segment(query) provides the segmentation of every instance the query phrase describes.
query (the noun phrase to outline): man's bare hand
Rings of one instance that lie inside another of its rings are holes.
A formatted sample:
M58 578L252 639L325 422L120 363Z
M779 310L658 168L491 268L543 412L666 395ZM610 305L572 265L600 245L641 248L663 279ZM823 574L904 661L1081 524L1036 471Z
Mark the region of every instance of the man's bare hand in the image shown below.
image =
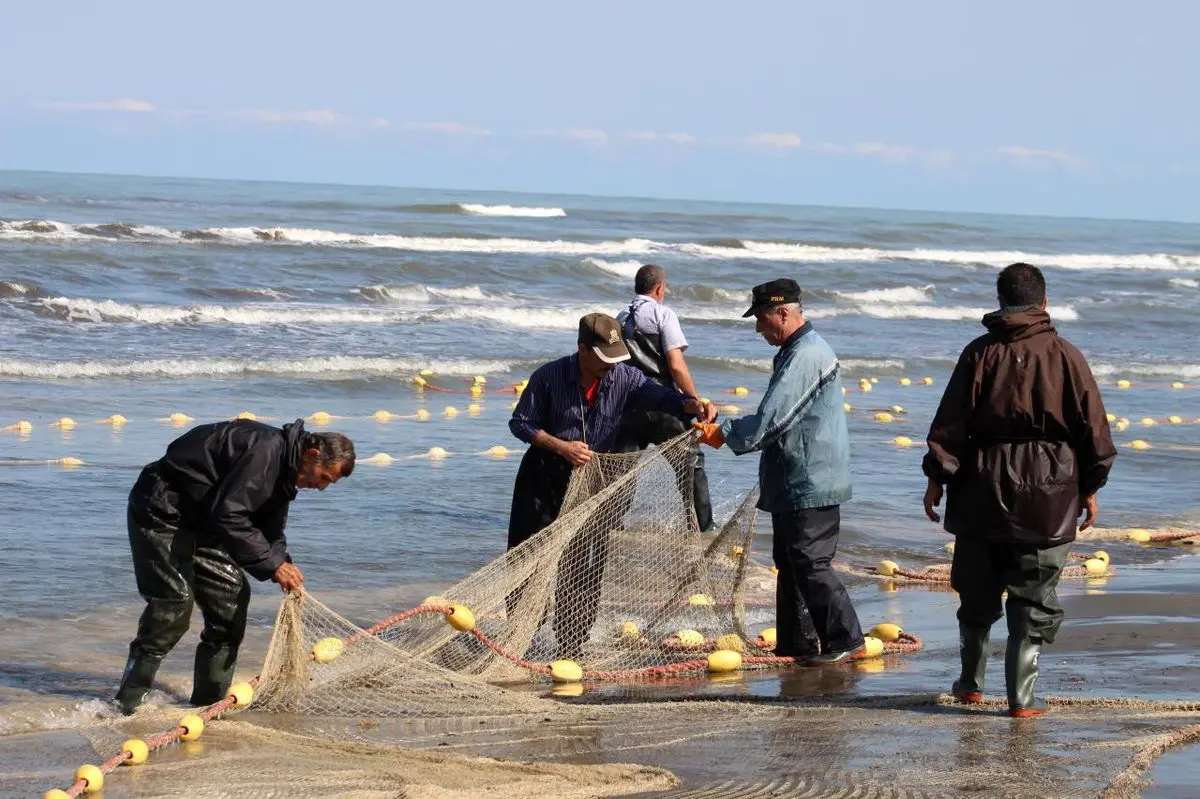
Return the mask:
M273 575L272 579L280 585L281 589L285 592L289 592L300 589L304 581L303 575L300 569L290 562L285 562L276 569Z
M575 466L582 466L588 463L591 459L593 453L585 442L579 441L564 441L559 448L559 455Z
M696 417L698 422L711 423L717 416L717 410L715 405L710 401L705 400L689 399L683 405L684 412Z
M1079 530L1085 530L1091 527L1095 521L1098 513L1098 503L1096 495L1094 494L1085 497L1081 497L1079 506L1078 515L1086 514L1084 520L1079 526Z
M928 482L923 501L926 516L933 522L937 523L941 521L940 514L933 509L941 504L943 493L943 488L941 484L931 479Z

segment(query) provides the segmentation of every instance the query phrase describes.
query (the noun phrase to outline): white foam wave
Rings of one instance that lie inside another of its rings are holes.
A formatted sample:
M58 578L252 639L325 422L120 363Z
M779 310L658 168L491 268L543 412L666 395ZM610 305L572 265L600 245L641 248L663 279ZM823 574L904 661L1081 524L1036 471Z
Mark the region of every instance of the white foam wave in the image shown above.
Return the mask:
M837 292L837 296L856 302L871 303L926 303L933 300L934 288L931 284L922 287L908 286L850 292Z
M805 308L805 317L813 319L825 319L847 316L867 316L880 319L950 321L979 320L986 314L996 309L990 308L959 306L938 306L927 304L902 304L871 302L845 306ZM686 307L675 307L680 319L696 321L742 321L742 308ZM1057 306L1048 309L1052 318L1059 321L1076 321L1080 317L1072 306Z
M402 358L347 356L329 356L308 358L255 360L245 359L156 359L141 361L40 361L0 359L0 376L38 380L126 378L135 377L168 378L211 377L231 377L256 374L286 374L320 378L343 379L349 374L394 375L410 375L424 369L433 369L435 374L448 375L500 374L512 371L516 361L498 360L426 360Z
M58 297L36 301L56 315L72 321L100 323L180 324L293 325L327 324L332 325L408 323L441 320L471 321L531 329L575 329L579 318L595 310L606 310L612 314L616 309L598 309L594 307L559 308L454 305L443 308L350 307L294 304L286 307L257 305L221 306L216 305L176 306L128 304L109 300L77 299Z
M1168 281L1170 285L1183 288L1200 289L1200 280L1188 278L1172 278Z
M1094 375L1098 377L1110 377L1118 375L1169 378L1188 380L1200 379L1200 364L1163 364L1129 363L1113 364L1102 362L1095 362L1090 364Z
M385 285L381 284L355 289L354 292L372 301L407 303L426 303L433 299L464 300L487 302L501 301L506 298L501 295L494 295L484 291L477 285L454 287L438 287L419 285Z
M1089 270L1121 269L1163 271L1200 271L1200 256L1165 253L1123 254L1042 254L1007 250L985 251L945 250L928 248L901 250L861 247L835 247L780 242L742 241L738 247L691 243L668 243L635 238L618 241L579 241L506 238L425 237L343 232L311 228L289 228L221 227L183 233L153 226L130 226L118 234L111 232L114 226L76 226L54 221L1 223L0 239L98 239L115 241L196 242L221 241L232 244L281 243L327 246L337 245L384 248L418 252L499 253L575 256L639 256L655 254L682 254L705 258L791 262L850 262L917 261L963 265L999 267L1018 261L1068 269ZM107 227L109 234L94 232Z
M844 371L856 373L871 371L899 371L904 369L905 361L898 359L875 359L843 358L839 360ZM769 358L746 358L721 356L704 360L722 365L762 372L769 373L773 370L773 360Z
M621 277L628 278L633 278L641 267L643 265L641 261L633 260L628 260L616 262L608 261L596 258L585 258L584 263L594 266L602 270Z
M458 206L466 213L485 216L524 217L548 218L557 217L563 217L567 215L565 209L554 207L528 207L505 205L468 204L464 203Z

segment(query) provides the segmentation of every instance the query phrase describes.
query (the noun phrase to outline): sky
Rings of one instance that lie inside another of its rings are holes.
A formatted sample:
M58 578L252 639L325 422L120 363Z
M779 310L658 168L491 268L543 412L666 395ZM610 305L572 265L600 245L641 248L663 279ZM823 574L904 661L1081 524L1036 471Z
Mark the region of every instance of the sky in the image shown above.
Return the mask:
M0 54L0 169L211 177L1013 213L1200 221L1200 47L1200 3L1166 0L1142 5L1107 0L976 4L954 0L838 3L773 0L735 4L705 0L626 0L410 2L277 0L189 3L103 2L4 2Z

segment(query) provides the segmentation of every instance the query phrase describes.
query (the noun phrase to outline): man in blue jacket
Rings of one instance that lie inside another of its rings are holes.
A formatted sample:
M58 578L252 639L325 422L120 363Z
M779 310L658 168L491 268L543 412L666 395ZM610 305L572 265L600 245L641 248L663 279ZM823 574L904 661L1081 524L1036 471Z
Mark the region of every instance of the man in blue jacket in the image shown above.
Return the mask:
M743 316L756 316L756 331L777 348L770 383L755 414L725 421L722 425L697 423L701 442L717 448L725 444L737 455L761 450L759 509L771 513L774 537L773 556L777 569L777 655L803 659L807 665L837 664L860 657L865 650L863 633L848 594L830 565L836 553L840 524L840 504L851 499L848 435L838 357L803 315L798 284L790 279L778 279L754 287L752 306Z

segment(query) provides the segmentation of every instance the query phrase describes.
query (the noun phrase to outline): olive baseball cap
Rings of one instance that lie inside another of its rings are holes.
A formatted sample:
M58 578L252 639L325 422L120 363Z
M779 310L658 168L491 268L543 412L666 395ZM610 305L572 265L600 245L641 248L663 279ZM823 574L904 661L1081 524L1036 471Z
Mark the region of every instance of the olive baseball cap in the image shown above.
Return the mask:
M630 360L630 354L623 340L620 324L611 316L601 313L592 313L581 318L579 325L579 343L589 346L602 361L612 364Z

